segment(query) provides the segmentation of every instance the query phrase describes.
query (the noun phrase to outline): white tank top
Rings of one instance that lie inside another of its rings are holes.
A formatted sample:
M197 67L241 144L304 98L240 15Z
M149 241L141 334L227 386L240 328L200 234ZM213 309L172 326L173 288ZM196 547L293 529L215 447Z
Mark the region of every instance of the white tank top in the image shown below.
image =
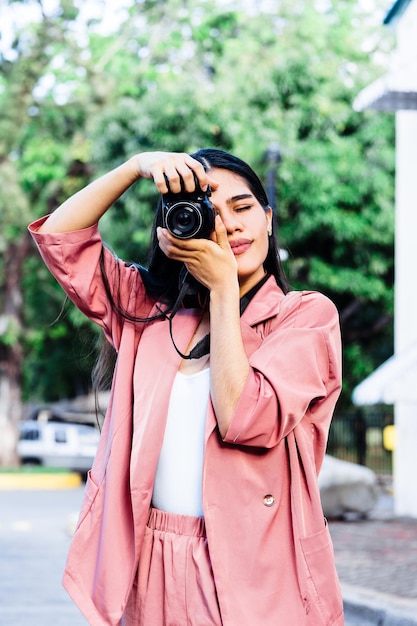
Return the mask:
M171 393L165 432L156 472L152 502L153 506L161 510L182 515L203 516L202 501L202 477L204 450L204 437L207 405L209 397L209 367L199 372L188 376L178 372L174 381Z

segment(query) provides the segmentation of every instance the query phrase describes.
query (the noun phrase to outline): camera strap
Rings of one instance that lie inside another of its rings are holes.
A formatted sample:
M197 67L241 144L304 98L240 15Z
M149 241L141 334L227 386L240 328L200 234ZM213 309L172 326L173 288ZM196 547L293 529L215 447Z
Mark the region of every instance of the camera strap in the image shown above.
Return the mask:
M172 319L179 309L185 296L186 296L190 288L190 283L187 281L189 276L191 280L191 285L192 285L195 280L188 272L185 276L176 302L168 318L169 322L169 327L171 340L176 351L182 358L187 360L200 358L210 352L210 334L205 335L192 349L188 355L183 354L177 347L173 338L172 323ZM240 299L240 316L242 316L245 310L254 296L266 282L270 276L269 274L265 274L265 276L251 289ZM191 286L191 289L195 288Z

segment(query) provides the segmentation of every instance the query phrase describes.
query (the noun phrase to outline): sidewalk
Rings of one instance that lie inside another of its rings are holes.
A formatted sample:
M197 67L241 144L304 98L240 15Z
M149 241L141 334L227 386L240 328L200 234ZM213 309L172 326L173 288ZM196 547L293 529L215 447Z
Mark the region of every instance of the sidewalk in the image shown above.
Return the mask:
M417 626L417 519L401 518L395 516L393 510L393 500L389 493L383 492L377 506L366 519L354 519L343 521L330 521L329 525L334 547L336 563L342 587L346 614L350 624L361 626Z

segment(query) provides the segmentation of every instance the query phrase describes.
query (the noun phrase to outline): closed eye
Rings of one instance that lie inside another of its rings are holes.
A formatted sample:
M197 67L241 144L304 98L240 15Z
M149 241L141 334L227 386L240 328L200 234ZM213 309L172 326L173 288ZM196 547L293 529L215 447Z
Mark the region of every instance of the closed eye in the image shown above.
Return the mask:
M240 212L248 210L252 208L252 205L247 205L243 206L239 206L234 209L236 212Z

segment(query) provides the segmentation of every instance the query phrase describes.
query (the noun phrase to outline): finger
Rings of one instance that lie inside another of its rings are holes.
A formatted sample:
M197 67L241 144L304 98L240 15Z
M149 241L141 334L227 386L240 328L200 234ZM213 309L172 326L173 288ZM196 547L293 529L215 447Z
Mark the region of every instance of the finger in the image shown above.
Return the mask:
M170 257L173 252L175 253L175 245L172 241L172 238L168 230L164 228L158 227L157 230L157 235L159 246L166 256Z
M152 168L151 175L160 193L165 194L169 191L175 194L184 191L191 193L196 190L196 179L201 190L206 191L209 185L214 189L218 188L218 183L207 174L202 164L191 156L185 153L171 153L165 158L161 160Z
M178 258L178 254L173 246L171 245L167 239L163 234L159 234L158 237L159 246L164 255L170 259L175 260L179 260Z
M213 178L208 174L207 176L208 182L208 183L210 186L211 190L215 190L219 187L219 183Z
M160 194L164 194L168 193L169 189L169 181L163 169L158 170L151 173L155 184Z
M200 162L193 158L189 155L186 154L184 164L187 168L187 170L181 173L184 183L184 188L187 192L192 193L196 188L196 180L201 190L206 191L208 184L208 177L206 172L203 166Z
M203 165L198 161L189 155L186 155L186 159L185 161L188 166L192 171L193 175L192 179L189 179L190 185L186 190L191 192L195 190L195 179L197 179L198 185L203 192L207 191L208 186L210 183L210 178Z
M166 163L164 173L165 177L165 181L170 192L174 194L182 192L192 193L196 187L196 177L200 184L200 180L204 181L204 186L207 187L207 177L201 164L185 154L176 155L172 162Z
M179 170L182 168L173 162L168 162L165 166L164 171L164 175L165 181L169 191L174 194L181 192L182 188L182 177Z
M157 156L162 155L153 165L150 169L150 173L160 194L165 194L169 192L174 193L179 193L183 188L185 179L188 186L193 190L195 186L193 172L189 165L185 164L185 159L190 159L189 155L182 153L157 153ZM192 159L193 162L198 163Z
M195 179L196 177L200 189L205 192L210 184L211 189L218 189L219 183L215 179L211 177L209 172L206 171L201 163L189 155L186 155L185 163L192 172L192 177L189 171L185 173L187 177L183 176L185 185L185 189L189 192L195 191Z
M206 171L201 163L192 157L187 154L186 164L192 169L193 173L197 180L202 191L207 191L208 185L210 185L211 189L216 189L219 187L219 183L215 179L210 176L210 171ZM189 190L193 191L194 187Z
M227 234L227 230L223 222L219 213L215 214L215 229L214 233L216 242L222 248L226 250L229 246Z
M204 244L204 240L194 239L187 239L185 240L176 238L166 229L159 227L157 229L157 235L159 246L166 256L169 258L185 262L185 261L189 260L199 254Z

